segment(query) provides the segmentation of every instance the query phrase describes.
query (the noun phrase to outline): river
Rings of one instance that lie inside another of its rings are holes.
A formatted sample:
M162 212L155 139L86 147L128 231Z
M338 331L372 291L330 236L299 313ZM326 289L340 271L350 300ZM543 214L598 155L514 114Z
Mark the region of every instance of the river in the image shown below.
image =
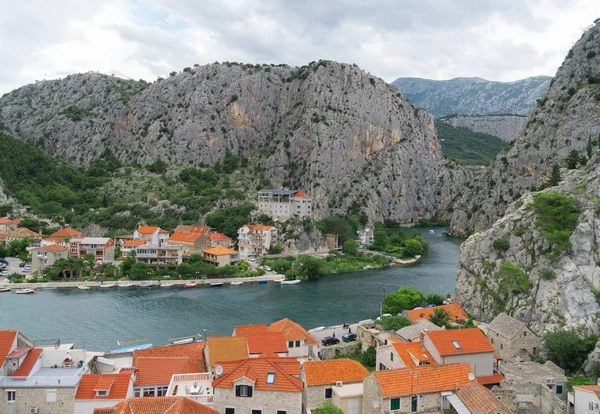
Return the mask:
M231 335L234 326L252 323L269 323L287 317L308 328L361 320L377 317L384 292L390 293L402 286L418 289L426 294L433 293L447 294L453 292L460 241L440 236L443 228L435 228L435 234L430 234L429 229L421 229L424 239L430 243L429 253L416 264L345 274L327 276L315 281L306 281L298 285L283 286L275 283L246 285L232 287L184 289L148 289L92 290L64 289L39 291L32 295L0 294L0 329L18 329L31 339L45 343L51 340L72 343L90 350L106 351L116 348L116 341L128 341L144 339L156 345L166 344L170 338L192 335L206 330L208 335Z

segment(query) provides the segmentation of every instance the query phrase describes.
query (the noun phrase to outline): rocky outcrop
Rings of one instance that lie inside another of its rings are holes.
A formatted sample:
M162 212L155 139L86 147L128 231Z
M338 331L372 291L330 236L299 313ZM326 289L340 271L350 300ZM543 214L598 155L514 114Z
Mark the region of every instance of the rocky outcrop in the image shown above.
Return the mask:
M533 199L532 193L527 194L510 205L505 216L486 231L472 235L461 246L455 290L455 298L473 318L487 322L503 311L526 323L538 334L560 327L576 330L582 334L599 333L600 306L594 293L600 290L600 221L598 206L600 194L600 158L594 156L582 170L563 170L563 180L558 186L544 190L545 193L556 191L576 199L576 204L581 212L570 240L572 247L559 256L558 260L552 261L548 254L549 244L535 223L537 216L535 210L529 206ZM507 251L494 247L494 241L501 239L509 241Z
M49 153L80 165L86 165L109 151L126 164L148 164L158 159L175 164L211 165L224 160L228 153L249 157L255 170L265 176L273 186L299 187L313 194L316 217L347 211L349 205L360 206L372 220L392 219L404 222L413 222L425 217L447 217L461 185L470 179L469 173L458 167L447 166L442 154L431 117L405 100L395 88L351 65L320 60L299 68L267 65L215 64L185 69L182 73L149 84L92 73L69 76L62 80L41 82L18 89L0 98L0 122L19 138L39 144Z
M455 127L463 127L475 132L496 136L507 142L511 141L518 138L527 120L525 116L507 115L491 115L487 116L483 115L481 116L452 116L440 118L440 120L449 124Z
M295 219L290 220L276 224L279 233L279 243L284 253L289 255L300 254L308 254L318 252L322 253L328 251L327 243L320 231L313 227L311 222Z
M402 93L416 105L425 109L436 117L440 117L454 114L468 115L510 114L527 115L535 104L537 99L545 95L550 82L550 77L544 76L538 76L512 82L496 82L478 78L458 78L440 81L420 78L399 78L391 84L400 89Z
M587 157L586 150L589 141L595 141L600 134L600 23L585 32L572 48L552 81L546 97L541 98L527 119L525 127L519 138L498 155L496 159L483 172L480 177L466 188L462 198L455 206L451 225L456 232L463 232L469 230L479 231L487 228L503 215L510 203L531 190L544 184L554 163L564 166L567 155L573 150L579 151Z

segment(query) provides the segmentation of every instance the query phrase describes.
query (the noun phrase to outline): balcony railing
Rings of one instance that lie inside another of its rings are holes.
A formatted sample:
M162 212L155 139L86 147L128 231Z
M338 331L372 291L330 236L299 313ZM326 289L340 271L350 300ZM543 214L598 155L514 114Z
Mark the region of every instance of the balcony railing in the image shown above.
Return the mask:
M193 381L212 381L212 374L208 373L197 373L193 374L176 374L172 376L172 382L174 383L178 382Z

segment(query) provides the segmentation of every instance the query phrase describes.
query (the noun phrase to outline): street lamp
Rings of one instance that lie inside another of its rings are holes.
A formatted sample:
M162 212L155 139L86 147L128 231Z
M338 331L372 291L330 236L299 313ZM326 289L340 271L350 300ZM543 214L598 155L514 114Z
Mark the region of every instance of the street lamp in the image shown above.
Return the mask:
M195 273L195 278L197 281L199 274L199 273L197 270Z

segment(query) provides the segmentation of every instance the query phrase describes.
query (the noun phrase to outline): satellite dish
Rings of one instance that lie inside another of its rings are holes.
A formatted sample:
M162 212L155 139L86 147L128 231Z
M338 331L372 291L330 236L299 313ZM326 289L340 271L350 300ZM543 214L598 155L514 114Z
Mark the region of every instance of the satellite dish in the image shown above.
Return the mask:
M378 400L374 400L373 403L373 407L377 409L377 407L378 409L380 405Z
M215 372L217 376L219 376L223 374L223 367L219 365L218 364L215 368Z
M468 375L468 379L471 381L473 381L475 379L475 375L473 373L469 373Z

